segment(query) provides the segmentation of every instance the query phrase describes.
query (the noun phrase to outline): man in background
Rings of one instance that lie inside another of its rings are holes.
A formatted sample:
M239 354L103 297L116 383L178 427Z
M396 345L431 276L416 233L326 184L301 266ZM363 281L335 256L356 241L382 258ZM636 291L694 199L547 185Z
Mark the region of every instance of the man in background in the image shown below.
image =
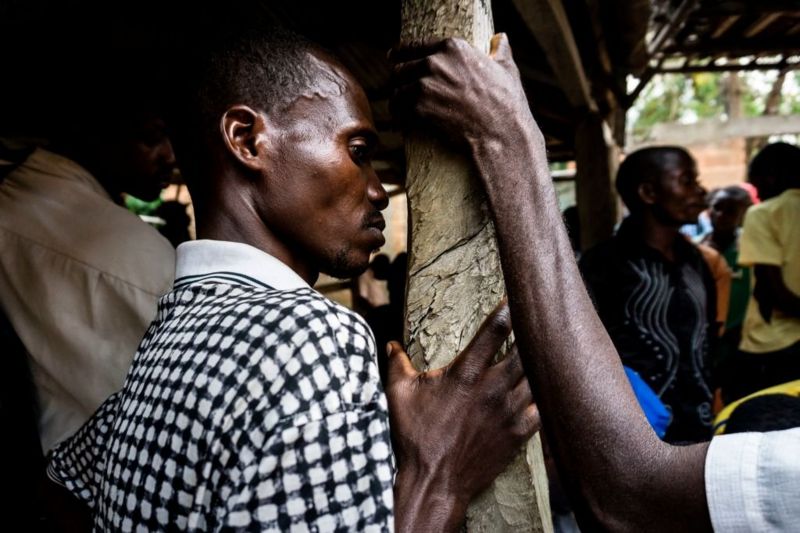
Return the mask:
M695 161L684 149L676 147L651 147L631 153L620 166L616 182L617 189L630 212L613 238L586 252L580 263L583 275L598 312L625 365L637 372L671 410L672 421L664 438L670 442L697 442L711 438L711 419L710 346L716 334L716 287L710 271L700 252L679 233L681 225L695 221L705 206L705 191L698 182Z
M731 399L737 399L764 388L800 379L800 176L800 148L784 143L774 143L763 148L751 161L748 172L749 181L757 187L762 202L750 208L746 213L740 242L739 264L752 267L754 279L753 292L748 305L743 326L740 351L733 366L738 381L731 394Z
M108 396L121 387L137 345L155 313L157 299L168 290L174 275L174 251L165 238L122 206L124 193L144 199L155 200L174 169L175 157L154 103L143 97L143 85L124 78L95 86L96 92L87 93L65 129L55 134L51 149L37 148L17 161L0 184L0 304L28 354L40 413L38 428L44 453L79 428Z

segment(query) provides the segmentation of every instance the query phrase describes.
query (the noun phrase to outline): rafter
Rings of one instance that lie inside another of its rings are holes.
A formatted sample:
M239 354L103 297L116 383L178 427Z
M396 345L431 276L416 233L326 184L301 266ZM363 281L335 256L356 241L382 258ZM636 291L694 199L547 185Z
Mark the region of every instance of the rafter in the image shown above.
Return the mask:
M513 4L524 22L544 51L547 59L570 103L574 107L594 111L598 108L591 94L590 87L568 18L560 0L513 0Z

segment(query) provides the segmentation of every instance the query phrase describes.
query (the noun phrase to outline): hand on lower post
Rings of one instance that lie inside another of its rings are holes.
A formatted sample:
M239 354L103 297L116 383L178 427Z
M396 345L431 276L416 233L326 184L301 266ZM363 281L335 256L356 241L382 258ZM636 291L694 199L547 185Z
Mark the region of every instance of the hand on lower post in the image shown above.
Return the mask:
M451 364L444 368L426 372L417 372L412 366L406 353L398 343L389 343L389 381L387 387L394 450L399 465L395 486L395 522L397 531L418 530L423 523L426 530L448 531L457 529L463 521L469 501L489 485L540 427L539 417L515 345L503 361L492 366L492 359L512 330L507 304L503 302L484 322L472 341Z

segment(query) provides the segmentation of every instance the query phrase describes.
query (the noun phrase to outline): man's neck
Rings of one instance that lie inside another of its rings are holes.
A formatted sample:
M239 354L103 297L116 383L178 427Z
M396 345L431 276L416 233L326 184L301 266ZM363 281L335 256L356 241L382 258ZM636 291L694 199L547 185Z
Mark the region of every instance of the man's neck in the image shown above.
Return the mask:
M679 228L675 226L667 225L660 221L651 213L645 213L639 218L640 222L638 230L644 241L648 246L658 251L667 259L674 262L676 257L675 250L675 244L677 239L681 238Z
M239 197L234 206L234 201L228 194L220 194L210 206L201 209L196 203L196 230L198 239L208 239L243 243L254 247L278 259L289 267L311 286L316 282L319 275L319 271L310 267L307 262L297 259L302 255L286 245L266 227L252 206L243 199Z

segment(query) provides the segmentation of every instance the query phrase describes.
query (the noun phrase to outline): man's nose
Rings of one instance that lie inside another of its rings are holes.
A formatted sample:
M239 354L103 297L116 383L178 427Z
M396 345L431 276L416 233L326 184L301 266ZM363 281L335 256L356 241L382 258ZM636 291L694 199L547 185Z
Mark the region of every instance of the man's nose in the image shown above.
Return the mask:
M170 141L166 138L161 144L160 151L160 155L165 164L172 168L176 167L176 159L175 154Z
M389 200L388 195L385 189L382 185L374 169L370 168L367 187L368 200L379 210L383 210L388 206Z

